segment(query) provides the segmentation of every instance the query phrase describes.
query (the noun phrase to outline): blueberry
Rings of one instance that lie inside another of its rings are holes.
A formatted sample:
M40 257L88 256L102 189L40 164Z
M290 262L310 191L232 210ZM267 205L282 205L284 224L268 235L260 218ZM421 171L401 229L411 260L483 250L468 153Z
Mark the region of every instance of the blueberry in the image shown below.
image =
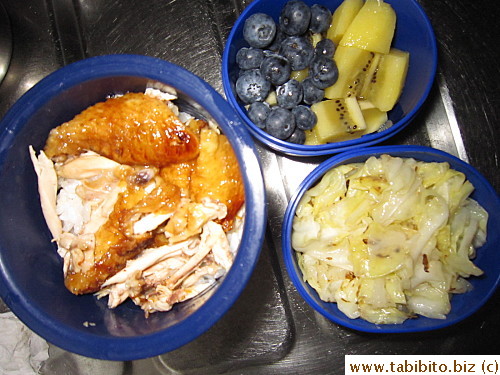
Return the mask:
M303 93L303 102L308 105L311 105L315 103L319 102L323 100L325 94L323 89L320 89L316 87L312 81L312 77L308 77L302 81Z
M332 19L332 14L330 10L324 6L319 4L315 4L310 7L311 13L311 18L309 28L313 33L322 33L328 30Z
M283 40L280 49L280 54L282 55L290 61L292 70L301 70L309 66L314 56L314 48L310 40L306 37L290 36Z
M248 116L255 125L263 130L265 127L265 122L267 117L271 110L269 105L265 102L253 102L249 107L247 112Z
M292 79L281 85L276 88L276 93L277 101L278 105L284 108L291 109L296 106L302 101L303 95L303 90L302 85L298 80Z
M291 35L302 35L308 30L311 17L311 10L307 4L302 1L298 0L291 0L286 3L281 12L279 19L279 26L286 34Z
M247 70L259 68L264 58L264 54L262 49L256 48L251 48L243 47L237 52L236 57L236 62L240 68L240 69Z
M263 48L269 46L273 42L276 32L276 24L270 15L262 13L256 13L247 18L244 24L243 36L250 46L256 48Z
M289 61L284 57L275 53L269 53L263 60L260 66L260 69L264 77L268 80L273 84L277 86L282 84L289 80L291 72L291 66Z
M309 130L313 128L316 124L317 120L317 115L307 106L303 105L299 105L292 109L292 113L295 117L296 127L302 130Z
M334 55L335 51L336 48L334 42L330 39L326 38L321 40L316 44L314 53L315 57L320 56L324 56L329 58L332 59Z
M332 85L337 81L338 77L338 69L335 61L330 58L323 56L316 56L312 62L309 71L309 75L312 79L312 83L317 87L321 89L324 89Z
M239 97L243 102L248 104L252 103L256 101L264 101L267 97L271 89L271 85L269 81L264 78L264 77L258 69L244 71L239 77L236 82L235 88L236 92Z
M280 107L273 107L266 120L266 126L265 130L272 136L282 140L284 140L291 136L291 135L295 129L295 120L293 114L287 109Z
M277 52L279 51L280 46L282 42L287 36L279 27L278 29L277 27L276 34L273 41L267 48L268 51Z
M297 126L294 131L291 135L291 136L286 139L287 142L298 144L304 144L306 139L305 131L299 128Z

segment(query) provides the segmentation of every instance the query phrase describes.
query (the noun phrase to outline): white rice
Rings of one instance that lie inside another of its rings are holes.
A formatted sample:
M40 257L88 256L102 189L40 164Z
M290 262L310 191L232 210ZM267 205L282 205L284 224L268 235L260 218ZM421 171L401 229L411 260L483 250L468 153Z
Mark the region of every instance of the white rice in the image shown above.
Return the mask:
M90 220L90 211L83 203L82 199L76 194L76 189L81 183L79 180L59 178L59 182L60 190L57 197L56 210L59 217L62 222L64 232L69 232L75 234L79 234L82 232L84 224Z

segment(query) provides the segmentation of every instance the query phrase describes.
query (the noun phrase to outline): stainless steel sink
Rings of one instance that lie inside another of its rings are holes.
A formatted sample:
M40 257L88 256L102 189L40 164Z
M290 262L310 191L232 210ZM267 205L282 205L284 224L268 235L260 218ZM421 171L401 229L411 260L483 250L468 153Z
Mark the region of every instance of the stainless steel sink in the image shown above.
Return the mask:
M0 2L0 84L4 77L7 72L10 62L12 53L12 35L9 16L8 16L7 12Z
M390 335L359 333L334 324L313 311L299 296L285 272L280 245L280 232L284 210L290 196L303 177L325 158L302 159L279 155L259 145L269 199L269 215L267 237L258 266L242 296L225 316L211 329L195 341L175 351L153 358L130 362L110 362L81 357L51 346L49 359L41 370L43 374L290 374L343 374L345 354L498 354L500 325L498 315L500 300L498 291L480 311L460 324L436 332ZM63 65L91 56L113 53L136 53L158 57L183 66L201 77L222 94L220 63L225 40L236 18L250 1L240 0L152 0L148 1L118 0L3 0L12 28L12 58L4 79L0 84L0 117L27 90L46 75ZM500 104L498 60L499 50L494 26L500 16L499 8L493 0L476 3L463 0L420 0L436 31L440 56L437 80L423 109L411 125L385 144L420 144L442 149L470 162L487 177L496 189L500 192L499 155ZM0 32L3 41L7 32L2 22Z

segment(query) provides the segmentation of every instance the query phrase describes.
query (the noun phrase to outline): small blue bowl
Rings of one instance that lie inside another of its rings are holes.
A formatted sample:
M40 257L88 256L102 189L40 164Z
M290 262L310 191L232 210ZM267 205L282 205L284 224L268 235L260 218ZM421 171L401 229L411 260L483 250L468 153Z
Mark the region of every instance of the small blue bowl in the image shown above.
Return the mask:
M89 58L64 67L39 82L13 105L0 124L0 255L0 296L7 305L26 325L43 338L61 348L84 356L110 360L132 360L154 356L176 349L194 339L206 331L231 307L246 285L259 257L266 225L266 200L262 174L252 138L233 109L216 91L194 74L168 62L150 57L131 55L112 55ZM215 121L227 136L235 151L243 177L246 200L246 219L242 240L232 267L216 288L194 299L177 305L170 312L156 313L146 318L142 310L129 301L112 310L107 307L107 299L98 300L94 295L74 296L64 286L61 260L57 253L41 211L37 188L37 179L29 157L28 146L32 145L37 150L42 150L50 130L90 106L110 95L129 91L142 92L153 85L157 87L166 85L175 88L179 97L177 103L183 111Z
M317 311L330 320L346 327L360 331L380 333L396 333L426 331L442 328L452 325L468 317L480 308L494 293L500 281L500 253L497 248L500 241L500 198L495 190L483 176L472 166L449 154L435 149L421 146L379 146L375 147L349 151L333 157L322 163L307 176L292 197L286 210L282 232L282 249L287 270L295 286L303 298ZM340 165L345 164L364 162L371 156L379 156L383 154L388 154L395 157L410 158L426 162L448 162L452 168L465 174L468 180L474 185L475 189L471 196L486 209L489 215L487 230L487 242L478 250L474 263L485 272L481 277L472 277L468 279L474 289L464 294L453 295L451 302L451 311L444 320L421 317L415 319L408 319L403 324L377 325L361 319L350 319L339 310L336 303L330 303L322 301L315 290L302 279L302 273L298 265L295 252L291 244L292 225L297 207L305 192L315 185L326 172Z
M389 112L388 116L393 125L387 129L374 133L365 135L357 139L314 146L310 145L299 145L277 139L256 126L249 118L243 103L237 97L234 88L240 69L236 63L236 54L239 49L248 45L243 38L243 28L245 20L253 14L261 12L268 14L277 22L280 12L287 0L254 0L244 11L237 20L227 40L222 59L222 74L224 90L228 101L237 111L247 125L253 135L261 142L276 151L295 156L313 156L333 154L365 146L373 145L386 140L400 131L409 124L418 112L429 94L434 81L437 65L437 51L435 35L430 21L416 0L384 0L394 8L397 15L397 23L393 46L410 53L410 60L406 83L400 98L394 109ZM307 4L312 5L316 3L324 5L333 11L341 4L342 0L304 0Z

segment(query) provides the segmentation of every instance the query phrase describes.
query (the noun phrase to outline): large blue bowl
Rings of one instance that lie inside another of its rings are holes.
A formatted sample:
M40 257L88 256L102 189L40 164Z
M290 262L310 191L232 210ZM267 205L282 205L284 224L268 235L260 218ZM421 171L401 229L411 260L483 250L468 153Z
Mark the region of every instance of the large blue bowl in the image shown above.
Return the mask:
M14 105L0 123L0 266L0 296L13 312L32 330L50 342L66 350L90 357L112 360L130 360L158 355L178 348L205 332L226 312L239 296L249 279L260 253L266 224L265 192L259 161L250 135L232 107L210 86L192 73L165 61L144 56L126 55L114 55L90 58L67 66L53 73L34 86ZM246 200L246 219L242 240L233 266L217 287L197 298L177 305L170 312L156 313L146 318L143 311L130 302L113 309L108 309L106 298L98 300L92 295L76 296L67 291L63 283L62 265L41 212L37 188L37 179L29 157L28 146L32 144L37 151L43 148L50 129L70 119L79 112L112 94L143 90L150 85L167 85L176 89L179 97L178 104L181 109L215 121L227 136L235 151L244 180Z
M317 311L327 318L341 325L360 331L382 333L395 333L425 331L443 328L454 324L468 317L480 308L494 293L500 281L500 252L498 246L500 239L500 198L495 190L483 176L472 166L449 154L435 149L421 146L381 146L349 151L333 157L324 162L311 172L301 184L291 199L286 210L282 232L282 246L286 267L293 283L303 298ZM350 319L339 310L336 303L330 303L322 301L315 290L302 279L302 273L297 263L296 254L291 245L292 224L297 207L305 192L317 183L326 172L340 165L366 161L371 156L379 156L383 154L388 154L396 157L411 158L426 162L448 162L452 168L465 174L468 180L474 185L475 189L471 196L486 209L489 215L487 230L487 242L477 250L477 256L473 262L485 272L481 277L472 277L467 280L472 283L473 289L467 293L454 295L451 301L451 311L444 320L421 317L407 320L401 324L377 325L361 319Z
M314 146L299 145L280 140L271 136L254 124L249 118L243 103L238 99L234 89L235 83L238 77L239 69L235 61L237 50L248 45L243 38L243 28L245 20L253 14L261 12L271 15L277 22L281 9L288 0L254 0L244 11L237 20L227 40L223 55L222 66L223 85L227 99L243 119L254 136L260 141L274 150L287 154L297 156L312 156L332 154L364 146L373 145L388 139L400 131L410 123L422 106L429 93L434 81L437 65L437 50L435 37L433 29L428 18L416 0L384 0L394 8L397 15L397 23L393 46L410 53L410 60L406 83L399 101L393 110L389 112L388 116L393 125L385 130L363 136L357 139ZM323 4L333 11L341 4L342 0L304 0L308 4Z

